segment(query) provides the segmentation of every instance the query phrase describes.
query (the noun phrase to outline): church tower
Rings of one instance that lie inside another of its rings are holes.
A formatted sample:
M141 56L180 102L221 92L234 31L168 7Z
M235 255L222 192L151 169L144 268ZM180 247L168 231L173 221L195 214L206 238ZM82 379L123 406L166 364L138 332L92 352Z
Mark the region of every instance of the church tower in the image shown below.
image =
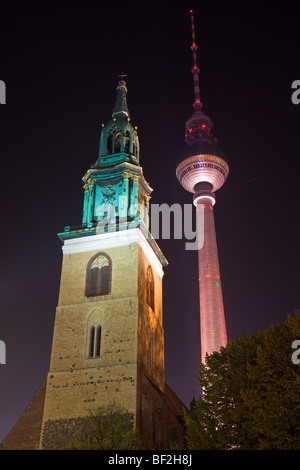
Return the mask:
M144 177L139 161L140 150L137 129L132 124L127 104L127 89L123 75L117 86L117 96L111 119L102 128L98 158L83 177L84 189L82 222L79 227L67 227L58 235L63 244L63 256L58 305L56 311L49 373L41 391L43 406L38 443L33 444L40 449L60 449L77 435L84 425L91 410L116 402L131 413L142 440L150 447L158 449L167 449L169 441L182 438L181 420L183 405L165 382L164 359L164 339L162 301L162 290L163 270L167 262L149 231L149 201L152 190ZM1 448L24 448L24 444L14 444L14 429ZM26 412L30 417L30 407Z
M115 401L134 415L136 424L145 440L152 440L155 447L163 446L163 429L156 425L151 437L151 428L155 427L155 418L149 416L150 387L159 395L165 395L164 350L164 339L162 305L162 289L163 269L167 262L148 230L149 226L149 201L152 190L144 177L139 161L140 150L137 129L132 124L126 98L127 92L126 84L122 77L117 86L117 97L111 119L102 128L98 158L84 176L84 196L82 225L74 229L68 226L59 236L63 243L63 259L58 306L56 314L50 368L47 380L41 440L41 448L53 447L53 430L61 429L63 433L69 433L72 425L79 426L91 410Z

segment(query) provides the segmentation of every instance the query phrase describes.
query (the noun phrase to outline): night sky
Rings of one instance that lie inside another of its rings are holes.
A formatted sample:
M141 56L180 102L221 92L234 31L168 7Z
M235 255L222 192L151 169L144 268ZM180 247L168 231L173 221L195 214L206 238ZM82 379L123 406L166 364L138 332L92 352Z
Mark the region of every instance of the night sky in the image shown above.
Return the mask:
M193 95L190 8L194 7L201 97L204 112L214 121L214 134L229 160L230 173L225 185L216 193L215 218L228 338L267 329L270 325L282 322L300 306L299 235L300 106L292 103L292 82L300 78L300 17L295 2L246 2L217 4L213 2L87 2L42 6L1 6L0 55L0 79L6 82L7 104L0 109L1 202L0 339L6 343L7 365L0 365L0 442L4 438L35 394L48 373L55 312L57 304L62 256L61 243L57 235L67 225L76 226L81 224L83 197L83 175L97 158L101 125L109 120L115 103L118 75L125 72L128 91L127 98L133 124L139 127L140 161L146 179L153 189L151 203L190 204L193 197L179 185L175 175L177 161L184 144L184 122L193 112ZM169 263L163 279L166 381L187 406L198 391L197 377L200 358L200 345L197 252L185 250L185 240L159 240L158 243Z

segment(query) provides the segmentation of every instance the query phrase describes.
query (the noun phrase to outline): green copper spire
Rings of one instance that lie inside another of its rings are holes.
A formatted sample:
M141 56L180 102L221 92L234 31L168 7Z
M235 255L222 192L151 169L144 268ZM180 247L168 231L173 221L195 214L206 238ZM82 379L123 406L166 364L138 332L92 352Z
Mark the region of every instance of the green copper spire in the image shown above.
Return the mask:
M85 183L84 188L84 198L82 227L92 228L109 220L110 225L122 229L133 222L143 223L148 230L149 222L149 201L152 190L144 178L142 169L139 164L139 142L137 132L137 127L132 125L126 99L127 92L126 83L123 79L126 75L122 74L117 87L117 96L110 120L106 124L102 124L99 153L98 159L89 169L83 179Z
M66 239L123 230L128 230L132 228L141 227L145 230L149 230L149 205L152 189L143 176L143 170L139 163L139 141L137 131L137 127L132 124L129 114L126 97L127 91L123 73L117 87L117 95L114 107L110 118L106 124L102 124L99 150L99 154L95 163L90 166L83 178L84 184L84 196L82 218L82 224L78 227L65 227L65 232L58 234L62 239Z
M137 127L134 127L131 122L126 98L127 92L126 82L123 79L119 81L117 88L117 96L115 105L113 109L112 116L108 123L103 126L100 138L99 157L94 167L107 167L116 165L126 161L138 165L139 163L139 142L137 132ZM124 78L124 73L120 76Z
M112 116L113 118L118 117L122 117L127 118L129 117L129 113L126 96L127 92L126 83L124 80L120 80L118 84L117 91L117 97L115 106L113 110Z

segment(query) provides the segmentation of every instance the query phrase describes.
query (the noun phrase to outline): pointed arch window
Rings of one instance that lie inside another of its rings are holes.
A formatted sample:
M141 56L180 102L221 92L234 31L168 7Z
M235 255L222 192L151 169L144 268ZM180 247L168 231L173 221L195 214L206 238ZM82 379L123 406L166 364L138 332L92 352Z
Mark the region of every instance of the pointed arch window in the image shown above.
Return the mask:
M111 134L109 134L107 140L107 154L109 155L113 153L113 135Z
M101 339L101 335L102 329L101 325L98 325L97 328L96 334L95 351L95 355L96 357L100 357Z
M100 357L101 342L101 338L102 328L99 324L96 328L93 324L90 329L89 348L89 357L91 358Z
M94 353L94 348L95 332L95 328L93 325L90 329L90 334L89 351L89 357L93 357Z
M128 129L125 133L125 140L124 149L125 153L129 153L130 151L130 134Z
M106 154L108 155L112 154L119 153L121 149L121 132L118 126L114 125L112 129L111 128L107 136L106 149Z
M136 131L133 131L132 138L132 153L139 161L139 143L138 136Z
M115 138L114 149L114 153L118 153L120 152L121 144L121 135L119 131L117 134L116 132Z
M146 299L147 303L152 310L154 311L154 281L153 272L151 266L148 266L147 270L146 289Z
M87 266L86 283L86 287L85 294L87 297L94 296L106 295L110 294L111 290L112 264L111 258L106 254L101 252L93 256L89 262Z
M137 144L135 139L133 142L133 155L137 157Z

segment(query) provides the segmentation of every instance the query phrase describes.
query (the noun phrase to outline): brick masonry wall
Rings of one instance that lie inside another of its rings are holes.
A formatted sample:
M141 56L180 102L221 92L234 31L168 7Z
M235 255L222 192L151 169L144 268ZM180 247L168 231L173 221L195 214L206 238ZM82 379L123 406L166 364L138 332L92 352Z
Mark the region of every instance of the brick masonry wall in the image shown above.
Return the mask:
M89 261L98 251L64 255L59 300L55 321L50 368L48 376L43 425L42 449L50 446L53 429L64 433L63 429L78 419L89 415L90 410L116 401L135 416L136 410L137 370L137 336L138 314L137 283L138 269L138 248L136 244L104 250L112 258L112 286L110 294L97 297L85 297L86 268ZM100 358L90 358L88 354L90 327L100 325L102 329ZM59 421L63 427L58 426Z
M89 261L98 251L94 251L65 255L63 259L59 300L56 312L50 368L42 393L35 396L28 410L20 419L14 429L14 441L17 448L36 449L41 435L40 449L60 449L80 432L90 412L99 406L104 406L115 401L133 414L136 424L144 435L148 436L156 449L165 446L171 431L180 434L180 427L176 418L164 399L164 334L162 320L162 279L153 267L155 287L155 305L153 311L146 303L146 272L150 262L136 242L126 246L116 247L105 250L112 260L112 288L110 294L97 297L85 297L86 268ZM89 341L90 327L100 325L102 329L100 358L89 358ZM11 443L13 434L6 441ZM28 437L25 444L25 434L33 437Z
M146 278L147 269L150 263L140 246L139 248L138 279L139 314L138 317L138 364L141 370L144 370L147 375L152 379L155 384L163 390L164 386L164 333L162 320L163 316L162 309L162 280L153 267L154 285L154 311L147 305L146 298L147 285L146 284L147 276Z
M136 390L136 365L119 366L103 368L93 368L63 372L48 373L47 386L47 392L45 401L44 422L49 420L68 419L79 417L87 416L91 410L99 406L105 406L115 400L122 406L135 414Z
M79 439L81 431L87 422L88 418L82 418L62 419L54 421L49 421L44 424L43 432L42 434L43 450L64 450L69 442L73 441L77 436Z
M166 450L170 448L170 442L175 442L181 446L184 442L183 415L183 410L184 406L177 396L167 386L164 393L139 369L138 376L137 428L143 441L149 449Z

